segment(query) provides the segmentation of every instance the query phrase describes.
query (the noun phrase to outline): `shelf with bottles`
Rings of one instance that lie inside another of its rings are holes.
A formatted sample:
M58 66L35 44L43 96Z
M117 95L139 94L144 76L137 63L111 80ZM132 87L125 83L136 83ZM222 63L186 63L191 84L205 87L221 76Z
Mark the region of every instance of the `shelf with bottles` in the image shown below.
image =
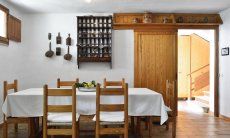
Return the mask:
M78 16L77 19L77 33L78 31L77 38L77 50L78 48L77 55L78 67L80 66L80 62L91 62L89 61L96 62L111 62L112 52L112 36L113 20L112 16Z

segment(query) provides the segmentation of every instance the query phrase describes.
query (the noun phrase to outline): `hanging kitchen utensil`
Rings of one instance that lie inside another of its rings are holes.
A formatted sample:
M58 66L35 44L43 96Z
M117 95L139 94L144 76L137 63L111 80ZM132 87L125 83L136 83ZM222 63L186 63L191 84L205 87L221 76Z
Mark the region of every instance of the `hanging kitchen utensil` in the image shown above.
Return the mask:
M45 54L46 57L51 57L55 54L54 53L51 48L51 41L49 44L49 52L48 50Z
M60 35L60 32L59 32L57 37L56 38L56 44L61 44L62 40L61 42L62 39Z
M64 55L64 59L67 60L71 60L72 56L69 52L70 47L69 49L70 45L71 47L71 39L70 34L68 34L68 38L66 40L66 44L68 48L67 54Z

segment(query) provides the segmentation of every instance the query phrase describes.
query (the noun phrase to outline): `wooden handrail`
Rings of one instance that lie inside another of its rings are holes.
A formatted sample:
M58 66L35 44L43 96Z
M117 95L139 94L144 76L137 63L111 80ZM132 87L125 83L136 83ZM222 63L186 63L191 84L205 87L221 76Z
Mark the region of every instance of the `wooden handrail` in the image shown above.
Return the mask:
M200 70L205 68L206 67L210 65L208 64L194 71L187 75L187 76L191 75L196 72L200 71Z

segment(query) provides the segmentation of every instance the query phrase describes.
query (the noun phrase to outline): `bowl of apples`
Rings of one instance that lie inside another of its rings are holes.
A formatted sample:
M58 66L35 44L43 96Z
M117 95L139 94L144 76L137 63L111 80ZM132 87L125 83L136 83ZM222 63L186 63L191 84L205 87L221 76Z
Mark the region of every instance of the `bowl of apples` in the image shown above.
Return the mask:
M96 82L94 80L90 82L88 82L76 83L76 87L80 90L78 91L87 92L96 92Z

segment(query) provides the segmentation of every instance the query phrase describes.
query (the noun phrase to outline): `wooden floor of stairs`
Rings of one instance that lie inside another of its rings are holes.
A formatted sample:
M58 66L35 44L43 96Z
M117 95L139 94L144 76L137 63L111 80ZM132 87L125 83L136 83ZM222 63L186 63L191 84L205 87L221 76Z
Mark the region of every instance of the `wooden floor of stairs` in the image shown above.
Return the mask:
M203 113L190 112L187 110L181 110L178 115L177 122L177 137L180 138L230 138L230 122L219 118L216 118L209 114ZM164 126L154 125L152 133L152 138L170 138L171 134L171 128L167 131L166 131ZM24 125L19 125L19 129L18 132L14 132L14 130L12 126L9 127L9 138L26 138L27 136L27 127ZM81 134L81 138L94 138L94 134L92 133L88 133L84 132ZM148 133L144 128L144 124L142 124L142 128L143 138L149 138ZM117 138L114 136L115 137L110 136L106 136L101 138ZM2 127L0 130L0 137L2 137ZM85 125L81 127L85 127L89 128L89 125ZM133 136L130 132L130 138L133 138Z

